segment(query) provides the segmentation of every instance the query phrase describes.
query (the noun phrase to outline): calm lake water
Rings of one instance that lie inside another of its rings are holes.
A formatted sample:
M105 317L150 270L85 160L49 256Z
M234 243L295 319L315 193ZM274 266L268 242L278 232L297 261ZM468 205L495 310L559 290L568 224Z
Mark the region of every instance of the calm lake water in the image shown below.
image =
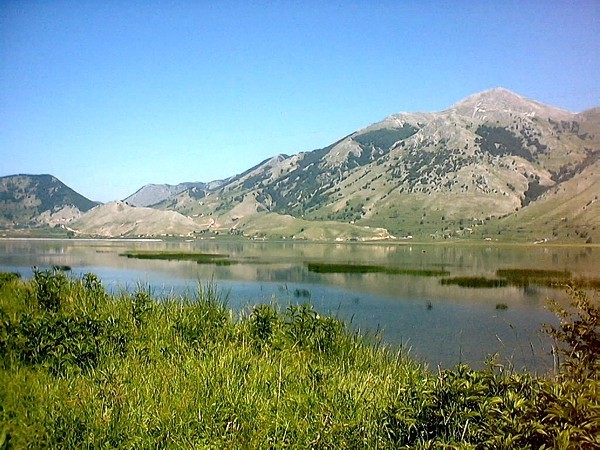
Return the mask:
M545 309L547 297L567 302L563 290L537 287L522 288L510 287L487 289L440 285L440 277L367 273L321 274L308 271L307 262L380 265L398 269L445 270L453 276L479 276L494 277L497 269L531 269L568 270L575 276L596 277L600 268L600 248L515 246L456 245L289 243L222 241L171 242L81 240L0 240L0 271L19 271L25 277L31 276L33 266L48 268L54 265L69 265L75 277L87 272L97 273L109 290L135 289L138 284L150 285L157 297L195 291L197 285L214 280L232 310L243 311L258 303L275 302L284 307L288 304L308 302L324 313L331 313L364 332L380 332L385 343L411 349L412 356L433 366L451 367L462 361L478 368L489 355L499 353L502 364L508 361L517 369L525 368L541 372L549 370L552 364L549 339L539 332L543 323L556 323L554 315ZM141 260L124 257L121 253L134 250L221 253L242 261L232 265L199 264L188 261ZM507 309L495 309L499 303L507 304Z

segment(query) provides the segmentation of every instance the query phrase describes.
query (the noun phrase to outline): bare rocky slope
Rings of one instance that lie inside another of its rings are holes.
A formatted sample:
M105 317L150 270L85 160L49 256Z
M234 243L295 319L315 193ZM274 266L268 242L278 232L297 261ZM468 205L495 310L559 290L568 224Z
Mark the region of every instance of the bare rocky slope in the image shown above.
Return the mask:
M174 210L195 218L204 227L251 235L260 233L250 225L262 215L270 214L272 223L277 224L276 215L311 221L323 221L384 228L397 237L435 239L470 237L506 240L533 240L599 242L600 236L597 221L599 211L597 202L598 160L600 153L600 113L598 109L576 114L530 100L502 88L497 88L468 97L444 111L429 113L399 113L358 131L323 149L291 155L277 155L212 189L186 190L157 204L157 208ZM560 211L559 226L555 226L556 217L535 213L541 211ZM284 227L277 226L279 236L298 236Z
M145 207L154 205L164 200L174 196L184 191L191 189L196 189L203 190L209 188L208 183L196 182L186 182L175 185L163 184L147 184L131 195L123 200L125 202L133 206L143 206Z
M135 207L120 201L97 206L81 217L70 224L70 230L78 234L102 237L150 237L173 236L191 236L196 232L201 231L201 227L191 219L173 211L160 211L145 207Z

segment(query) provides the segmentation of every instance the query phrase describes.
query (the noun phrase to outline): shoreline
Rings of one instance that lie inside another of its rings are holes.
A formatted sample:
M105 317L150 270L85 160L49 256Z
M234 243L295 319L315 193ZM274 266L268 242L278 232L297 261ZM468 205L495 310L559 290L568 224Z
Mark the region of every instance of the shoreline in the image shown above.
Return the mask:
M191 240L185 239L137 238L82 238L76 237L72 238L46 237L13 237L6 236L0 237L0 241L42 241L65 242L159 242L170 243L215 242L226 242L272 244L291 243L305 245L321 244L326 245L361 245L426 246L454 246L458 245L465 246L488 247L562 247L585 248L600 248L600 244L594 243L578 243L558 242L554 243L548 242L541 243L529 242L484 241L467 240L443 241L416 241L381 240L355 241L313 240L263 239L265 240L220 238L208 239L195 239Z

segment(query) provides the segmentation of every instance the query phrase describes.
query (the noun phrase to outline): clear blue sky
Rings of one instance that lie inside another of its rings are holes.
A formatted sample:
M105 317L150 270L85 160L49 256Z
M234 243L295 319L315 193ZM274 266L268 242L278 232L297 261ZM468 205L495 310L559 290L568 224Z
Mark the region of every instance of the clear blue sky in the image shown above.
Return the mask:
M186 181L208 181L234 175L277 153L295 153L323 147L347 134L399 111L434 111L443 109L473 93L501 85L524 96L576 112L600 105L600 1L539 1L274 1L60 1L1 0L0 5L0 175L50 173L90 199L107 201L126 197L146 183L176 183Z

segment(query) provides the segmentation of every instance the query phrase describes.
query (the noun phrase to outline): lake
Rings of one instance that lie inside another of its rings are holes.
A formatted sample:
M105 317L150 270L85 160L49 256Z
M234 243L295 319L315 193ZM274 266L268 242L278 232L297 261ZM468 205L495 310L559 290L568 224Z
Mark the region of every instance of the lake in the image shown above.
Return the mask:
M569 301L562 289L535 286L521 287L471 288L441 284L441 278L468 276L495 278L498 269L538 269L569 272L575 277L596 277L600 267L600 247L558 247L493 245L427 244L267 242L204 240L185 242L118 240L4 240L0 242L0 271L19 271L25 277L31 277L33 266L48 268L54 265L70 265L74 277L90 271L100 276L106 288L114 292L124 289L134 289L140 284L149 285L157 297L195 291L197 285L214 281L231 309L244 312L257 303L274 302L284 307L290 303L312 303L319 311L332 314L364 333L380 333L384 343L409 350L413 357L428 363L430 367L451 367L461 362L480 368L489 355L499 353L499 362L539 372L552 368L551 341L539 331L544 323L556 323L555 316L546 309L548 297L564 302ZM190 252L228 255L224 263L179 260L175 261L127 258L124 252ZM390 268L390 272L378 271L321 273L312 268L320 264L359 265L366 267ZM446 272L450 275L423 276L424 271Z

